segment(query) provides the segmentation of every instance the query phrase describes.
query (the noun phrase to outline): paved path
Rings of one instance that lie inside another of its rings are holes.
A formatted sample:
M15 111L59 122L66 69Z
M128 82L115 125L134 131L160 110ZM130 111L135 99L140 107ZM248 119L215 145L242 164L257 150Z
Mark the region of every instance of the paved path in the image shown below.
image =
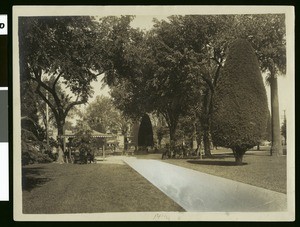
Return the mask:
M161 161L155 160L137 159L133 157L123 157L121 159L143 176L159 189L180 205L187 211L231 212L235 212L285 211L287 206L287 198L286 194L276 192L234 181L185 168L166 163Z
M96 159L98 164L118 164L123 165L125 164L123 160L124 158L124 156L108 156L103 159L103 157L101 156L96 156L95 159Z

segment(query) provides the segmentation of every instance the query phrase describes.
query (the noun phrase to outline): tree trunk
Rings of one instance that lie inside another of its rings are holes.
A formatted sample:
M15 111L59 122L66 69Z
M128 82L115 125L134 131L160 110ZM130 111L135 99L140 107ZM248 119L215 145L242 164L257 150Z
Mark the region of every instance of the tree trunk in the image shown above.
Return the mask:
M232 149L234 154L236 165L243 165L243 157L246 151L244 150L242 150L238 148L234 149Z
M201 132L197 129L200 129L196 127L196 140L197 146L195 150L196 156L202 158L201 150L201 146L202 136Z
M211 157L210 142L210 124L211 120L212 102L212 92L208 86L205 92L206 93L204 97L204 115L202 118L203 137L204 152L206 157Z
M63 140L62 135L64 135L64 126L63 122L58 121L56 121L60 123L57 124L58 134L58 157L57 161L60 163L64 163L64 138Z
M279 156L283 155L283 151L281 141L280 122L279 108L278 93L278 89L277 78L274 74L271 74L271 84L270 82L271 90L271 110L272 134L272 138L271 155L274 154L277 156Z
M174 150L176 143L176 126L175 128L172 124L170 127L169 125L170 137L170 146L171 150Z
M260 144L258 142L257 147L257 151L260 151Z
M235 156L235 159L236 165L243 165L243 161L242 163L243 159L243 156L237 155L239 156Z
M211 157L212 155L211 156L210 143L210 139L209 130L207 129L205 130L204 131L203 138L204 152L206 157Z
M158 147L160 150L161 146L162 138L159 138L158 141Z

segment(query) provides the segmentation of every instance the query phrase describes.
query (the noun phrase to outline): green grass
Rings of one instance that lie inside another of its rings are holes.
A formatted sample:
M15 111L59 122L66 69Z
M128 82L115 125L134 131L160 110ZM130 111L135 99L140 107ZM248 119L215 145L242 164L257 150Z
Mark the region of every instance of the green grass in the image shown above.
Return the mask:
M80 213L117 212L167 211L185 211L181 207L156 188L140 175L132 169L126 165L106 164L90 164L86 165L68 164L51 164L37 164L23 167L23 213L30 214Z

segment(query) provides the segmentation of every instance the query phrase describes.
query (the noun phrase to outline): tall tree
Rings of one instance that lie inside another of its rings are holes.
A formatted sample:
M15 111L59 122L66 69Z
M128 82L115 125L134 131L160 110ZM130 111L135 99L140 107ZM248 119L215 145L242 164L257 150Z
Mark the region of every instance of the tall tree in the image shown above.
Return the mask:
M213 103L212 103L214 91L220 76L220 71L223 66L226 59L226 52L228 47L228 43L230 43L234 36L233 30L235 19L233 15L190 15L182 18L185 30L184 31L186 37L189 37L189 47L194 50L198 57L202 60L197 69L197 72L204 82L204 86L202 92L202 97L201 110L197 114L199 120L198 129L201 129L199 136L203 139L204 151L206 156L211 156L210 147L211 143L210 136L210 129Z
M227 147L232 149L236 160L236 164L241 165L243 156L246 151L257 144L261 139L265 132L269 113L266 93L258 62L251 44L245 40L239 39L232 43L226 62L222 71L222 75L216 89L214 97L214 106L212 126L212 132L213 140L216 145Z
M115 79L116 83L112 87L112 95L118 108L122 109L125 113L134 117L142 116L145 113L149 113L155 111L163 115L166 120L169 129L171 146L175 145L176 138L175 138L178 121L181 115L184 115L189 109L192 102L199 97L195 96L194 90L200 92L199 85L199 81L193 70L193 66L190 64L190 60L196 61L193 51L189 51L184 47L184 43L175 38L180 36L179 29L180 29L176 23L160 22L156 21L156 24L153 30L145 34L142 33L137 30L131 32L131 37L123 48L123 55L119 64L119 69L116 65Z
M109 45L114 51L115 60L110 62L113 66L105 78L108 84L113 85L112 95L119 108L130 115L141 116L147 112L157 111L164 115L168 123L171 138L174 138L179 117L186 114L186 110L192 106L191 96L202 104L198 108L198 117L201 123L202 134L205 147L205 153L210 156L210 129L214 91L220 77L220 71L226 61L226 51L230 42L237 37L241 37L250 41L258 57L260 65L262 71L268 71L268 61L274 57L278 68L284 68L285 55L285 45L281 45L283 39L280 34L285 29L279 28L279 42L275 41L276 33L272 33L273 26L268 22L278 23L272 19L274 15L193 15L189 16L170 16L168 20L156 21L154 27L150 32L144 33L136 29L130 28L130 17L122 17L122 23L113 17L106 19L116 25L110 27L108 40L112 40L113 45ZM121 31L121 36L115 35L116 31ZM180 107L185 111L181 113ZM281 54L284 59L280 60ZM190 90L185 90L188 86ZM183 98L181 94L186 94Z
M59 138L64 132L64 128L65 120L69 112L74 106L82 104L86 102L92 91L90 82L96 79L98 72L95 67L93 59L96 55L94 45L96 36L95 31L95 22L89 17L19 17L19 36L20 70L21 77L27 78L36 84L35 91L50 108L54 116L56 122ZM64 90L58 90L64 86ZM48 98L45 93L48 93Z
M271 91L272 121L273 143L271 151L280 152L279 127L278 99L277 90L277 76L280 74L285 74L286 67L285 24L285 20L284 15L274 14L259 14L255 15L206 15L194 16L194 15L182 17L184 28L181 32L191 40L189 44L195 52L202 55L203 60L203 64L199 66L199 73L206 83L206 87L203 91L203 105L199 116L202 124L204 148L206 155L210 155L210 145L209 136L210 120L212 112L212 97L220 75L220 71L223 66L227 58L226 54L229 43L236 38L243 38L248 40L252 45L258 58L262 72L268 72Z
M268 73L268 81L270 85L271 95L271 109L272 141L271 154L282 155L283 153L281 142L280 127L279 105L278 96L278 86L277 77L282 74L286 74L286 39L285 16L284 14L260 14L256 15L242 15L238 17L238 26L239 36L245 38L252 43L252 45L256 52L260 63L260 67L262 71Z
M198 104L201 99L201 93L203 82L202 78L198 77L196 68L201 62L201 58L197 55L193 49L189 48L190 40L182 31L184 24L182 23L181 16L171 16L168 21L156 21L153 29L149 34L147 41L147 44L151 47L153 70L152 78L148 80L148 91L152 93L151 97L154 108L154 110L163 115L169 128L171 149L176 143L176 131L178 124L180 118L190 113ZM198 42L201 42L200 37Z

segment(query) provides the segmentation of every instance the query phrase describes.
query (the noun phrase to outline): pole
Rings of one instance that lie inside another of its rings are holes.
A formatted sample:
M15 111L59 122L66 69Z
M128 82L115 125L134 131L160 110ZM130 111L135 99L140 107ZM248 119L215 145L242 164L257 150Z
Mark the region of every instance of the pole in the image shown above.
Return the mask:
M103 162L105 159L105 148L106 138L104 138L104 141L102 149L103 153Z
M48 112L49 112L48 108L48 104L46 102L46 138L48 148L49 146L49 116ZM48 101L48 91L46 91L46 98Z
M284 116L285 130L286 130L287 127L286 122L286 111L284 108ZM284 136L285 142L284 140L284 145L287 145L287 140L286 139L287 135L286 137L287 132L285 131L285 137Z

